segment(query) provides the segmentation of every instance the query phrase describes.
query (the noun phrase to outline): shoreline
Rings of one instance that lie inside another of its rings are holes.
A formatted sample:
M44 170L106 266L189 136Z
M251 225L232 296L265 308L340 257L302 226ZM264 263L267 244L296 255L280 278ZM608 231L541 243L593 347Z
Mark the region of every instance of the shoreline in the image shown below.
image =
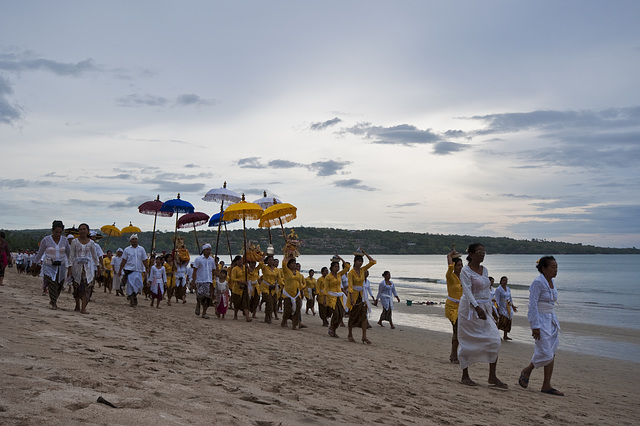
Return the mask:
M375 324L369 334L372 345L347 343L345 327L338 330L341 339L329 338L318 317L302 315L309 328L296 332L262 322L262 312L254 322L195 318L193 294L187 295L188 303L152 308L144 304L130 309L123 298L105 294L97 287L87 316L73 311L73 299L69 293L62 293L58 311L50 311L47 296L41 296L39 278L20 276L9 270L0 294L6 326L0 330L0 360L3 364L2 389L13 389L0 395L0 421L6 424L62 423L67 424L174 424L203 423L276 425L313 424L500 424L635 424L638 412L635 397L638 393L640 376L636 363L558 351L553 384L568 396L556 397L539 393L543 372L534 370L528 390L515 385L520 370L530 361L532 346L516 340L502 346L497 375L511 387L508 391L494 390L485 385L489 366L477 364L470 368L471 375L481 386L471 388L458 383L462 371L448 360L451 334L398 324L395 330ZM96 402L99 395L117 406L117 410ZM360 331L355 329L354 336L359 342ZM407 311L396 304L398 314Z

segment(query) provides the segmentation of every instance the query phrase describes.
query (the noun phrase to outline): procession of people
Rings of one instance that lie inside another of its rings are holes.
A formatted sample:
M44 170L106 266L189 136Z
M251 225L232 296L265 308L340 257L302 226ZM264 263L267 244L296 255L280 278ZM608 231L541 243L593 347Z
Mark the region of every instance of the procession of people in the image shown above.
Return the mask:
M295 331L309 327L303 321L302 312L316 314L316 304L322 326L328 328L329 337L338 338L338 330L347 318L347 342L356 342L352 329L361 328L361 343L372 344L367 334L372 305L382 304L382 313L378 322L381 327L386 320L395 329L392 318L393 299L400 301L389 271L383 272L377 296L373 298L368 270L377 263L364 249L358 248L351 263L336 254L329 261L329 267L323 266L317 280L313 269L309 269L307 278L303 276L301 266L293 252L286 252L280 269L273 254L260 253L260 258L237 255L228 267L212 254L212 246L206 243L190 268L187 261L174 253L162 255L149 254L139 244L137 234L130 235L130 245L124 249L118 248L115 256L108 250L106 256L92 238L89 226L83 223L78 228L78 237L63 238L64 224L57 219L52 225L51 234L42 239L38 252L30 257L20 250L16 256L6 255L0 259L6 267L6 259L14 260L19 272L42 268L43 294L48 294L51 309L58 309L58 297L68 284L73 290L76 311L86 314L98 276L107 291L116 288L116 296L126 296L130 306L135 308L145 285L153 307L160 308L160 302L166 299L166 305L171 307L171 298L186 303L186 291L191 285L196 294L195 315L208 320L210 307L218 319L224 319L228 308L233 309L235 321L241 311L247 323L257 318L257 310L264 304L264 322L270 324L282 314L280 325ZM447 254L448 269L446 275L448 296L445 305L445 315L453 327L450 361L462 369L461 385L478 386L469 373L470 366L476 363L489 363L488 386L505 391L509 386L497 377L497 362L502 342L509 341L513 314L517 312L506 276L501 277L498 289L493 290L487 268L483 266L485 252L483 244L475 243L467 248L467 265L463 265L462 255L454 250ZM530 286L528 317L535 342L535 350L530 364L522 370L517 383L527 389L532 371L541 366L545 372L541 392L558 396L565 395L550 385L560 328L553 309L558 296L554 280L557 274L557 263L552 256L544 256L536 266L540 274Z

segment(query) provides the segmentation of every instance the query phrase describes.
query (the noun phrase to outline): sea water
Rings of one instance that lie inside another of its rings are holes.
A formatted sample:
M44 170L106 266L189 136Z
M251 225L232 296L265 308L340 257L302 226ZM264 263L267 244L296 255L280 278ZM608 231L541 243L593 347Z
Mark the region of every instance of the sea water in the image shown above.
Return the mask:
M555 281L559 294L556 310L560 323L567 322L598 326L620 327L640 330L640 255L555 255L558 265L558 274ZM390 272L400 298L404 301L411 300L415 304L430 302L436 303L434 309L441 309L447 296L446 279L447 261L445 255L374 255L378 263L370 269L370 279L372 290L375 296L384 271ZM526 317L529 285L539 274L535 266L537 260L543 255L494 255L488 254L483 263L497 284L502 276L507 276L515 306L520 308L517 315ZM561 338L561 349L619 359L640 362L640 346L630 343L609 341L605 338L567 332L563 332ZM415 309L423 315L394 312L394 323L450 332L450 325L443 315L441 322ZM304 274L311 267L319 273L322 266L329 266L330 255L318 256L303 256L299 258ZM514 327L511 334L517 340L533 344L528 327ZM344 259L352 262L352 255Z

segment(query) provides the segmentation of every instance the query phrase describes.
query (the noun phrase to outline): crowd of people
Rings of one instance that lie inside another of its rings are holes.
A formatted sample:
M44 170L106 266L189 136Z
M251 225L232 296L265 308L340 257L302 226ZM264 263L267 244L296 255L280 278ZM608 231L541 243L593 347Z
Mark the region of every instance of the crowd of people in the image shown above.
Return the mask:
M336 254L330 261L330 267L322 267L318 279L313 268L304 277L294 254L285 255L280 269L278 259L271 255L263 255L259 260L237 255L228 266L212 255L211 244L203 244L201 253L193 262L171 253L149 257L135 234L130 236L130 246L105 253L92 238L89 226L83 223L78 228L78 235L65 237L63 222L55 220L52 225L52 233L41 240L38 252L32 254L19 251L14 260L19 272L41 273L43 280L43 294L48 293L51 309L57 309L58 296L68 285L76 302L75 310L85 314L96 284L110 294L115 287L117 296L126 296L131 307L138 306L138 296L143 296L158 308L166 296L169 307L173 298L178 302L186 303L187 292L195 293L196 301L195 314L209 320L208 310L212 307L217 318L224 319L229 309L233 311L233 319L237 320L240 311L248 323L257 318L257 311L264 306L264 322L271 324L274 318L283 327L299 330L307 327L303 322L302 309L314 316L316 303L319 316L330 337L338 338L339 327L347 327L349 342L356 342L352 329L361 329L361 342L371 344L367 335L371 306L381 303L383 310L378 322L381 327L386 320L394 328L392 316L394 298L400 301L389 271L384 272L375 298L371 290L368 270L377 262L361 248L354 253L353 265ZM501 277L499 286L493 291L493 279L483 265L485 252L483 244L475 243L467 248L467 265L463 265L462 255L454 250L447 254L448 269L446 273L448 295L444 312L453 327L450 361L461 366L462 371L461 384L476 386L469 373L469 367L475 363L489 363L488 385L505 390L509 386L497 377L497 362L502 341L508 341L513 315L516 311L506 275ZM554 280L557 274L557 261L551 256L541 257L536 266L540 274L530 286L528 318L536 345L530 364L522 370L517 384L526 389L534 368L543 367L544 375L541 392L560 396L564 394L551 386L551 382L560 329L554 308L558 293ZM13 259L3 235L0 235L0 280L4 275L4 268Z

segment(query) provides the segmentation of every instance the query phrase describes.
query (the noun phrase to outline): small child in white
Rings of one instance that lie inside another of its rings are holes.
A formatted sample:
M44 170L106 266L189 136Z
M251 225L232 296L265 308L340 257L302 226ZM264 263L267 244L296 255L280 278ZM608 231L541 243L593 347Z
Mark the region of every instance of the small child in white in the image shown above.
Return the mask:
M225 315L227 311L229 299L229 286L227 280L227 271L223 269L217 273L215 289L215 296L217 303L215 307L217 317L223 320L225 319Z
M160 301L162 300L164 291L165 285L167 281L166 271L163 265L164 260L162 256L157 256L155 264L151 267L148 280L150 288L151 294L151 307L155 306L154 305L154 300L157 300L157 308L160 308Z

